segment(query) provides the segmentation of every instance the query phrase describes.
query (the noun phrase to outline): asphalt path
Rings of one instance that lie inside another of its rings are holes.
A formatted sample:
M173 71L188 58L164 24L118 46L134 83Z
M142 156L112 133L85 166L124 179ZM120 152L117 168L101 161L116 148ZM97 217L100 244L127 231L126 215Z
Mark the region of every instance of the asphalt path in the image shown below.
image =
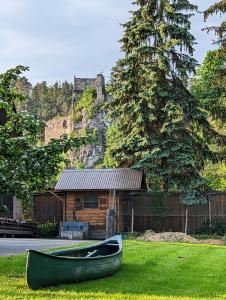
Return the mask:
M80 240L72 240L50 239L40 239L20 238L0 238L0 256L7 256L16 255L22 253L24 253L27 249L42 250L47 250L51 248L56 248L60 247L69 246L85 242L87 242L88 241Z

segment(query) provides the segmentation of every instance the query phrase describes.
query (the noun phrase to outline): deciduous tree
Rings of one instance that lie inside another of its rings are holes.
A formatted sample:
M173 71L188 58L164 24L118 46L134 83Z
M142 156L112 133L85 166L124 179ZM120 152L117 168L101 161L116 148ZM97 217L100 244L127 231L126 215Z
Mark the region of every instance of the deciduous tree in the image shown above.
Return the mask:
M9 70L5 73L0 75L0 109L5 110L7 117L6 122L0 126L0 193L6 193L14 195L24 201L29 199L31 192L46 189L50 187L53 179L59 174L61 164L65 162L64 155L68 151L74 148L78 148L83 145L91 141L91 137L87 135L83 137L69 139L65 136L57 140L53 140L47 145L42 145L40 138L44 124L31 115L21 112L16 113L14 107L14 102L19 101L24 101L25 96L18 92L13 85L13 82L18 79L22 72L28 69L22 66L18 66Z

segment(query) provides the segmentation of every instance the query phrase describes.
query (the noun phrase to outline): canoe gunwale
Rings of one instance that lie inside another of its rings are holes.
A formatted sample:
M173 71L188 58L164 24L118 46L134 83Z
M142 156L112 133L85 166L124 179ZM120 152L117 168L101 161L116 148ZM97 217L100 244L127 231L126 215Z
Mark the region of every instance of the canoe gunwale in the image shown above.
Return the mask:
M27 253L35 253L41 255L41 256L50 257L54 259L72 260L85 260L83 261L92 260L103 259L112 257L116 256L122 252L122 249L120 249L116 252L115 253L103 256L89 257L81 257L59 256L50 255L50 254L37 251L35 250L29 249L28 248Z
M48 253L37 251L38 250L28 249L25 251L28 253L35 253L41 255L41 256L50 257L54 259L71 260L81 260L81 261L105 259L106 258L110 258L116 256L122 252L122 243L121 236L115 236L113 237L108 239L102 242L97 243L92 245L79 247L72 248L47 252ZM116 241L119 248L116 252L111 254L93 257L87 257L59 256L57 254L69 253L75 250L78 252L81 250L87 250L100 246L107 244L110 241Z

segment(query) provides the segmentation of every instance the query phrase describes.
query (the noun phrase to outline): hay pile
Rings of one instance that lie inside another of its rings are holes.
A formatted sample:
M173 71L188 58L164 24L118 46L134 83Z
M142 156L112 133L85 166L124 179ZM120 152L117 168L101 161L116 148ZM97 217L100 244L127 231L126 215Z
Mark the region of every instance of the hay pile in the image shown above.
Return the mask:
M193 243L199 243L199 241L192 237L183 233L179 232L171 232L155 233L155 232L151 230L147 230L144 234L144 235L138 238L138 240L148 241L159 242L174 242Z

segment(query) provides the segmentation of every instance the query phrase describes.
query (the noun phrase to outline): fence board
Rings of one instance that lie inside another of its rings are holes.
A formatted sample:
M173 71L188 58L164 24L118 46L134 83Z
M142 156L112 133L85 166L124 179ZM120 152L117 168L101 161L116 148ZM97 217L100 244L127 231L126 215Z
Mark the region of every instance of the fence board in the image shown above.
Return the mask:
M58 223L63 220L63 202L59 199L53 195L49 193L39 193L33 195L33 206L32 221L38 223L43 223L49 221L54 223ZM63 198L63 193L62 195L58 194Z
M143 232L148 229L152 229L156 231L184 231L185 215L185 206L180 203L180 193L167 193L163 194L157 193L138 192L136 193L127 193L124 197L124 208L123 212L124 226L124 231L130 231L132 218L132 208L134 208L134 231ZM188 233L194 233L201 227L203 223L210 219L214 222L226 222L226 193L214 193L206 195L207 199L207 203L203 205L197 205L189 206L188 223Z

